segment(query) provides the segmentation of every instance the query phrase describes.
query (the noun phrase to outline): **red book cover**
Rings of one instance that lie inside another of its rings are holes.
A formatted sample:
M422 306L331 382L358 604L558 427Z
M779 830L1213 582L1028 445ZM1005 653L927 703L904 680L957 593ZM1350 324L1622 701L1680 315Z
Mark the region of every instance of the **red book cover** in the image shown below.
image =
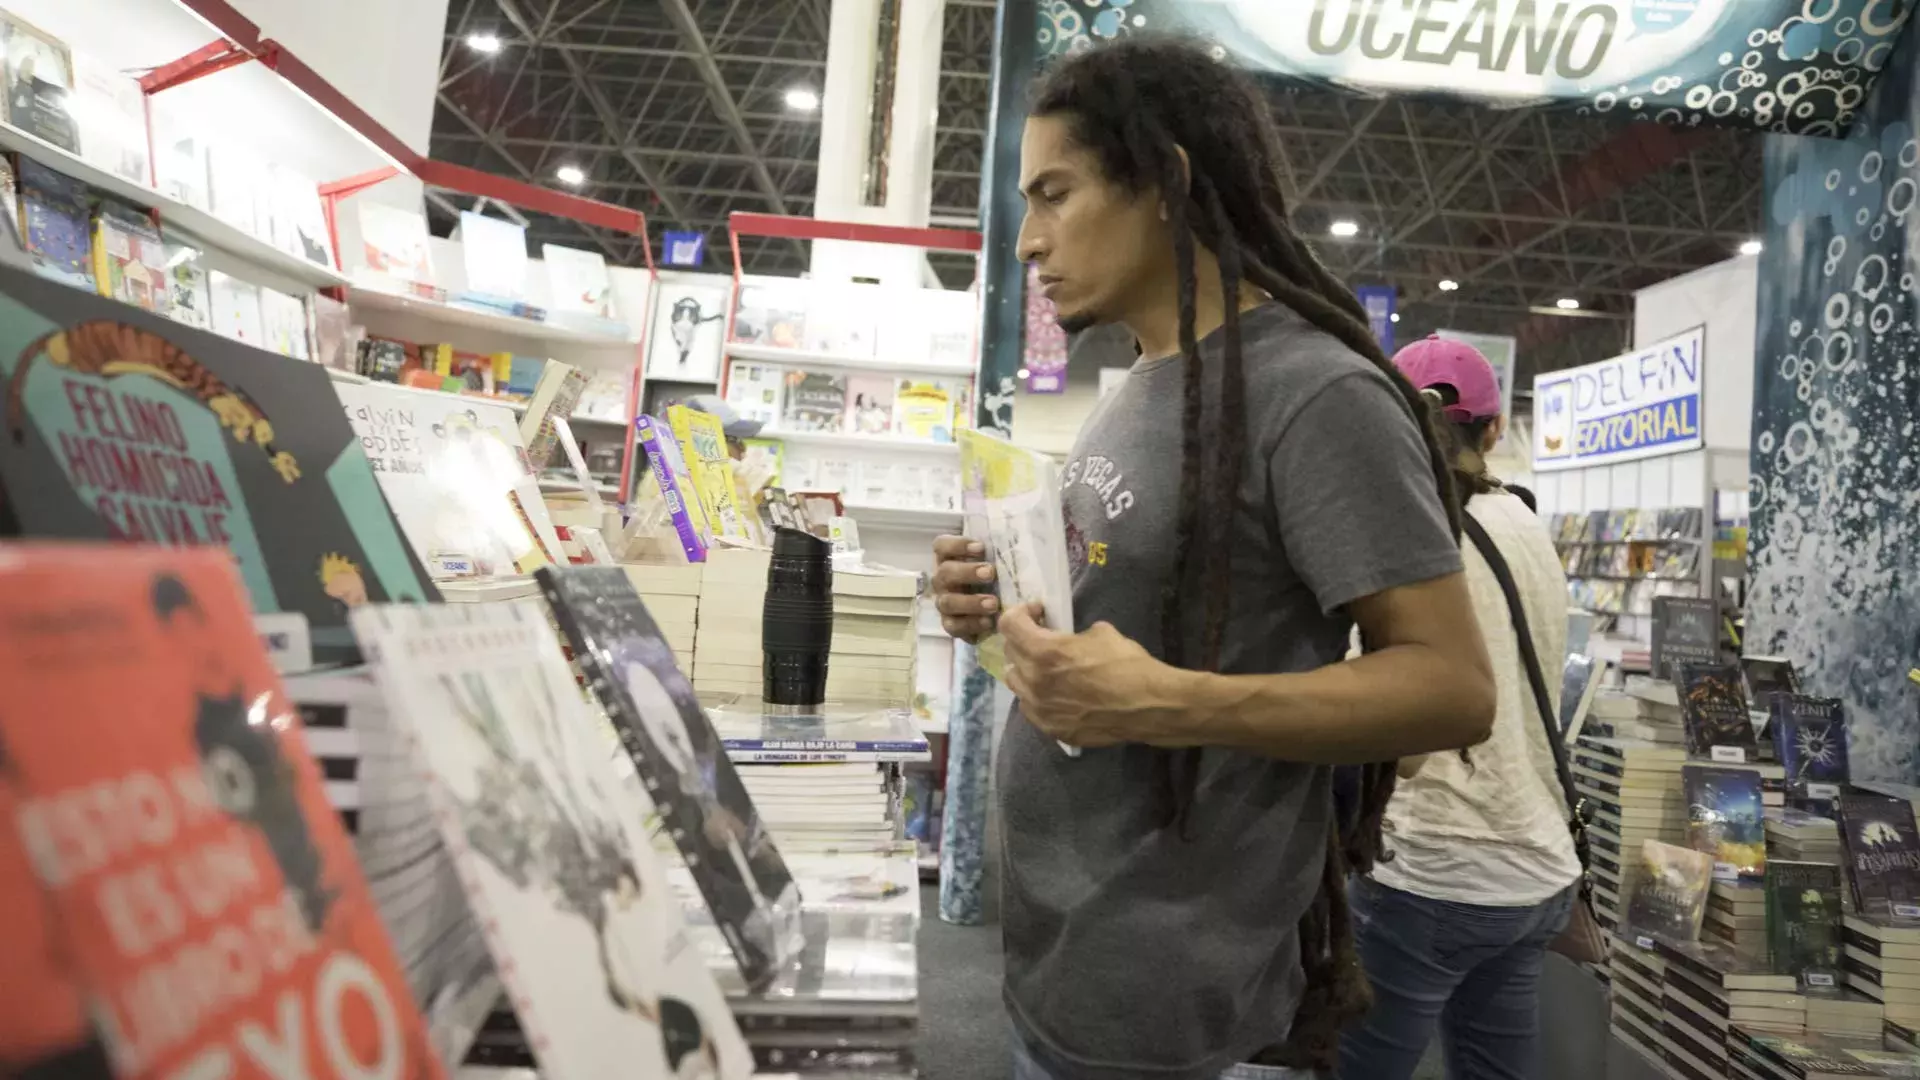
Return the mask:
M0 841L0 1076L269 1078L435 1080L444 1076L296 717L258 640L242 585L226 551L95 545L0 545Z

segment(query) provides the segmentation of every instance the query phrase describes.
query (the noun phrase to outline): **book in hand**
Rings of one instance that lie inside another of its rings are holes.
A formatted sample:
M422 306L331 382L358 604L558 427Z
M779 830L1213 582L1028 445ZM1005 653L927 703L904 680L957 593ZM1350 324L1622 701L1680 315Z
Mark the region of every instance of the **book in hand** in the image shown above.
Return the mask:
M1040 603L1042 622L1051 628L1073 633L1072 586L1058 468L1052 457L1020 447L989 434L968 429L960 432L962 495L967 535L985 545L985 559L995 568L994 589L1003 612L1030 602ZM980 643L979 662L994 678L1005 680L1005 661L1002 643L996 634Z
M225 551L98 545L19 544L0 555L0 677L9 707L0 711L0 913L1 1068L8 1076L143 1077L300 1075L318 1080L369 1076L427 1080L444 1075L308 742L258 638L239 580Z
M380 491L359 440L339 408L327 372L316 365L271 354L147 312L0 265L0 489L10 530L31 536L225 547L237 565L257 612L299 613L309 624L317 664L351 663L359 656L345 614L360 603L438 599Z
M800 894L784 861L671 650L624 571L618 567L545 568L536 575L568 643L633 763L670 837L681 852L722 934L728 939L748 987L763 987L800 948Z
M1630 898L1626 922L1632 934L1661 938L1676 942L1689 942L1697 939L1713 875L1714 859L1705 853L1655 840L1645 840L1641 852L1641 871Z
M1769 729L1777 758L1785 770L1785 780L1795 793L1811 798L1836 798L1849 779L1848 741L1843 702L1837 699L1809 697L1788 691L1775 691L1769 695Z
M1745 769L1688 765L1681 769L1689 813L1689 846L1712 857L1717 878L1759 877L1766 867L1766 848L1760 775Z
M1839 985L1842 938L1841 874L1838 867L1822 863L1775 860L1768 863L1765 872L1766 909L1769 952L1775 970L1796 975L1806 987L1831 988Z
M362 609L353 616L396 725L408 738L434 807L433 821L452 854L508 996L543 1076L555 1080L595 1080L617 1076L689 1076L744 1080L752 1066L724 999L687 929L667 874L643 827L654 807L609 756L606 730L589 710L540 605L530 600L486 605L385 605Z
M1734 763L1754 761L1757 744L1739 670L1734 665L1685 663L1678 666L1676 678L1689 755L1697 759Z
M1912 805L1906 800L1856 789L1838 797L1838 824L1856 913L1886 918L1920 919L1920 846Z

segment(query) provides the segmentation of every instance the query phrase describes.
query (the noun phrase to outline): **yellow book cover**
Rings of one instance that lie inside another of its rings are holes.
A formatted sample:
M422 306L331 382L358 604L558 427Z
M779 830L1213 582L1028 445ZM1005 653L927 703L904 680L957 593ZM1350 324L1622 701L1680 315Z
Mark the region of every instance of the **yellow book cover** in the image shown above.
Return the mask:
M721 423L716 416L681 405L673 405L668 410L668 422L680 447L702 508L715 535L750 542L752 538L736 505L734 492L733 469Z

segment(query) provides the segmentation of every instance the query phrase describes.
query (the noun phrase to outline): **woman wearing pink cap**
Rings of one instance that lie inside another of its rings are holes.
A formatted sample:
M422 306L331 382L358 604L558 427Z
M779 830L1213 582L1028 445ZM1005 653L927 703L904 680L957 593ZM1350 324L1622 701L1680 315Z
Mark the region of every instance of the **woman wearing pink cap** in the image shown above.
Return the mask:
M1493 734L1470 750L1401 761L1402 778L1388 807L1384 836L1390 856L1351 889L1357 951L1374 990L1374 1002L1363 1024L1349 1031L1341 1044L1340 1080L1402 1080L1411 1076L1436 1032L1441 1035L1449 1080L1524 1080L1540 1075L1537 989L1547 947L1568 923L1582 870L1569 829L1563 790L1502 583L1477 543L1461 543L1472 604L1495 670L1498 694ZM1555 671L1564 655L1568 618L1567 582L1548 533L1528 503L1487 474L1484 459L1504 430L1499 383L1489 361L1465 343L1433 337L1411 344L1394 357L1396 367L1446 417L1458 492L1472 521L1509 571L1537 659ZM1546 684L1550 700L1560 689L1557 677Z

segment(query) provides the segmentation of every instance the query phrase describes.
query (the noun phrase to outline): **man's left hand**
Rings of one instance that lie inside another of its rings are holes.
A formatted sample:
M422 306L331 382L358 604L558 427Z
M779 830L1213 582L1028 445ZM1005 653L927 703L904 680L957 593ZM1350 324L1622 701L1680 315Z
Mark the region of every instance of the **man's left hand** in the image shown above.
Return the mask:
M1171 696L1176 670L1151 656L1143 647L1103 621L1078 634L1048 629L1038 622L1038 604L1025 604L1003 613L997 625L1005 646L1007 686L1016 694L1024 717L1054 739L1075 747L1103 747L1132 742L1168 747L1189 745L1178 728L1178 701Z

